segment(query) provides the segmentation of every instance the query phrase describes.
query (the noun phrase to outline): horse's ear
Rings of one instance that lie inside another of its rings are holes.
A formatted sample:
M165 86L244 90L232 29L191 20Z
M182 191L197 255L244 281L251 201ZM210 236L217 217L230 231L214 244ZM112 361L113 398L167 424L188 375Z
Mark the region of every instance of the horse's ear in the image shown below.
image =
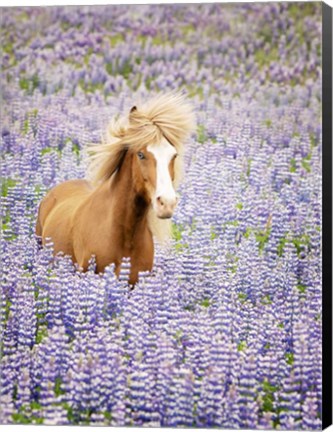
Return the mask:
M130 109L129 117L130 123L132 119L133 121L137 112L137 108L138 107L134 106Z

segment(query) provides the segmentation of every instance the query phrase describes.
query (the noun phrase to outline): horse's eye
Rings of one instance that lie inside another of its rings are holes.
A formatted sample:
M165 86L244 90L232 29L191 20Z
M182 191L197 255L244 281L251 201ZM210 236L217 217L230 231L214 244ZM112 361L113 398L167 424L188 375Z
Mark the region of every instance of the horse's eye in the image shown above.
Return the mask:
M143 153L144 152L138 152L138 156L140 160L146 159L145 158L145 157Z

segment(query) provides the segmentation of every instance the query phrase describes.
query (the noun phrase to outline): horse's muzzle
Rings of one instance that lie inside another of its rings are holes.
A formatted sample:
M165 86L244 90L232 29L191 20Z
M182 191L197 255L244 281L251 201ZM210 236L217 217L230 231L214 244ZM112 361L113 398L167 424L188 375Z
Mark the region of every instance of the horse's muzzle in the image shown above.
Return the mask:
M177 197L170 198L166 198L166 197L161 196L156 199L155 205L155 209L157 217L163 219L167 219L172 217L177 203Z

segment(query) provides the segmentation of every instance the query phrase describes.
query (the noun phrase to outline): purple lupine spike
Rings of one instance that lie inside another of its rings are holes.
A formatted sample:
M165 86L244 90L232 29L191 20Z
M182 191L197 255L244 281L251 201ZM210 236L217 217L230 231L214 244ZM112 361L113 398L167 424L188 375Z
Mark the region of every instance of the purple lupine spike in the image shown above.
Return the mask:
M16 399L16 403L18 407L29 407L31 399L31 382L30 371L28 368L22 367L18 378L18 383Z
M321 427L321 421L318 415L318 402L317 395L313 392L309 392L306 397L302 406L302 428L310 430L319 430Z
M129 280L130 270L131 267L130 262L130 258L124 258L122 262L119 277L119 281L124 284L127 284Z
M36 320L34 304L34 295L32 291L31 281L24 281L24 278L18 286L19 295L18 302L18 323L17 321L18 329L18 344L20 345L32 347L33 346L35 337L37 320Z
M244 359L242 367L240 374L239 395L238 397L240 426L245 427L254 427L254 425L258 423L258 417L259 405L257 400L256 379L256 375L257 367L256 360L252 354L248 359Z
M13 402L12 397L10 394L2 394L0 397L1 405L0 416L1 422L5 423L3 424L8 424L12 422L13 418L17 412Z
M191 370L184 367L179 369L174 377L173 394L171 394L169 398L169 405L167 413L167 424L171 426L193 426L193 412L194 408L193 391L193 386L194 378Z
M48 425L67 425L69 424L68 419L68 414L66 409L59 405L48 405L48 406L44 412L42 410L42 414L43 424Z
M283 387L283 391L280 395L280 407L279 422L284 429L292 426L295 430L300 427L301 410L301 399L300 386L296 376L293 370L290 374L286 379Z

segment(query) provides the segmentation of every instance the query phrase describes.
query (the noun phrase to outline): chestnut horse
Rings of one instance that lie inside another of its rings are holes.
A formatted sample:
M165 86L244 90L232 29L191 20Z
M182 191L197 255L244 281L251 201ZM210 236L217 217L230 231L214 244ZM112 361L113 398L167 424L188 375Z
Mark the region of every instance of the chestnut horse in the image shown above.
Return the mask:
M101 273L108 264L114 263L117 276L119 275L121 263L124 257L130 257L131 263L130 284L136 284L139 271L152 271L154 250L153 234L163 240L170 231L170 219L173 214L177 201L175 188L179 181L183 144L193 130L194 120L192 109L180 94L163 94L138 108L133 106L127 118L112 121L103 144L90 146L90 182L84 179L67 181L51 189L39 206L36 235L42 237L43 245L49 237L53 241L54 254L61 252L70 255L83 271L87 270L89 260L93 254L96 260L96 271Z

